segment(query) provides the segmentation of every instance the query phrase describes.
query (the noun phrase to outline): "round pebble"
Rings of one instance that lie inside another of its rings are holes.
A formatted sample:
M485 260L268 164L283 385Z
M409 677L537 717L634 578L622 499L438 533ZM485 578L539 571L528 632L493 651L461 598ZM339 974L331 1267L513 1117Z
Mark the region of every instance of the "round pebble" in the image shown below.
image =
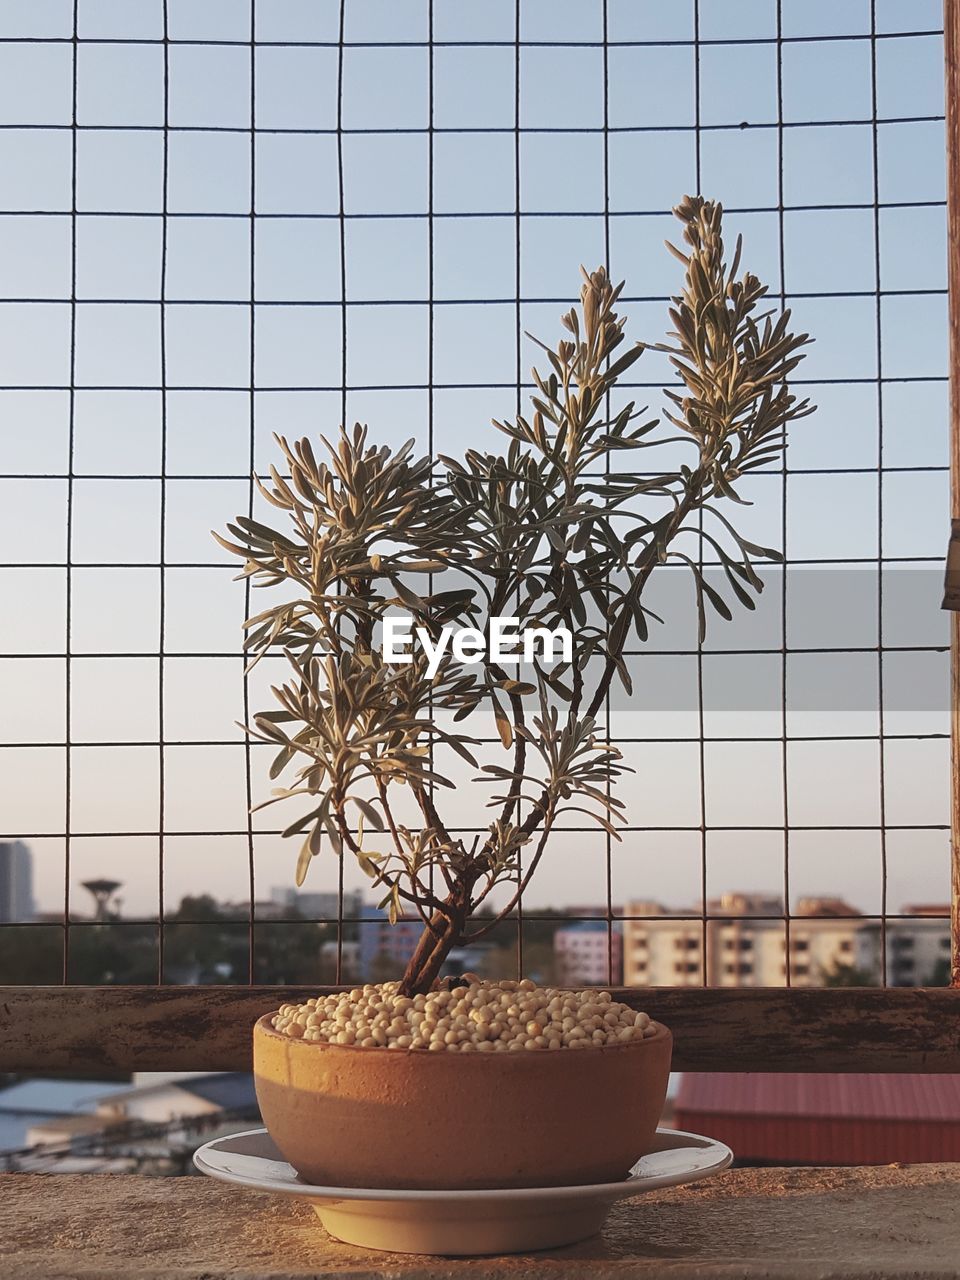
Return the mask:
M657 1032L649 1016L612 999L608 991L541 988L529 979L488 982L466 973L458 986L411 998L398 995L399 983L370 984L346 992L313 998L301 1004L284 1004L273 1017L272 1026L280 1033L307 1042L414 1051L461 1052L582 1050L624 1044L652 1036Z

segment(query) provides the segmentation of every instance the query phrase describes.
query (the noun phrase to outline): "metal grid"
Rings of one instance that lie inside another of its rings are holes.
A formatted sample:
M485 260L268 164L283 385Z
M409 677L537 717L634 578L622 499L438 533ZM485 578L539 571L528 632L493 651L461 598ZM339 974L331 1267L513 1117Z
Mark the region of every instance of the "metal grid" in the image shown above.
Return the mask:
M730 208L733 214L776 214L780 301L864 298L874 300L876 374L804 378L805 386L864 385L877 388L876 463L860 466L781 467L780 532L790 567L859 564L877 569L877 645L802 648L804 653L877 655L879 724L877 734L788 734L788 574L780 576L781 642L778 646L722 650L728 655L780 657L780 736L708 733L705 713L704 646L659 650L658 655L696 658L699 816L695 822L632 826L632 832L688 832L698 840L700 923L704 958L707 949L709 834L771 831L782 835L783 922L788 955L791 924L791 834L798 832L876 831L879 840L881 892L879 911L854 918L879 921L885 986L887 921L908 918L888 909L887 834L892 831L947 831L946 821L898 822L888 820L884 745L891 741L948 740L948 733L893 733L884 727L884 654L947 651L947 644L905 645L883 644L883 566L938 564L938 555L884 555L884 484L877 483L877 555L792 557L788 544L787 477L947 473L946 457L941 463L889 464L884 455L884 398L888 384L944 383L947 372L886 375L884 369L882 305L884 297L944 295L946 285L902 290L881 288L881 217L885 210L943 207L942 199L881 200L879 137L884 126L940 123L942 114L881 115L878 97L878 48L887 40L919 40L942 35L939 26L878 30L878 0L872 2L869 32L784 35L784 0L775 3L775 32L764 35L704 36L701 29L706 0L693 0L691 38L622 39L610 30L614 0L602 0L600 40L533 39L525 35L521 4L514 6L512 39L436 39L436 4L428 3L426 40L349 39L349 0L340 0L335 39L263 39L258 32L258 13L270 5L250 0L247 38L181 38L171 32L172 0L162 0L162 35L85 38L81 0L74 0L71 35L3 36L0 47L66 45L71 49L71 120L47 125L0 122L0 133L15 129L70 133L70 297L16 296L2 299L22 306L69 305L69 375L66 382L4 379L3 390L20 392L63 391L69 402L68 464L65 471L4 471L2 481L65 481L66 557L1 564L2 569L62 571L66 589L64 644L43 656L65 663L63 739L3 743L4 754L47 748L65 753L63 824L6 832L3 838L64 841L62 980L70 981L70 935L89 926L71 916L77 874L70 850L77 839L156 839L158 852L158 919L137 916L115 922L115 928L156 927L159 982L165 981L166 851L171 837L237 837L245 842L249 899L247 979L254 981L256 946L256 841L280 831L255 827L248 813L214 830L170 828L167 819L167 753L182 740L165 736L165 659L238 658L237 649L174 649L165 644L169 570L224 568L218 561L169 557L167 517L173 506L169 481L245 481L248 513L254 514L253 472L258 456L257 398L269 394L330 392L338 398L340 417L347 420L351 392L426 392L428 449L435 450L436 392L499 390L515 394L518 407L531 384L522 379L524 309L542 304L565 305L570 299L524 293L522 263L526 227L547 218L602 218L604 253L615 277L618 271L610 231L618 218L659 218L663 208L617 208L611 198L611 138L627 134L693 135L697 189L701 186L703 138L713 132L775 133L777 199ZM154 297L96 299L78 296L78 226L85 217L142 218L121 208L78 209L78 144L83 135L104 130L157 134L161 139L159 384L132 379L100 383L78 379L78 308L155 304ZM90 742L74 733L72 679L79 656L73 643L74 586L78 570L158 569L158 649L110 651L111 659L150 657L159 663L157 736ZM256 224L276 219L337 223L339 295L295 299L297 308L336 310L340 324L338 377L313 384L256 385L257 327L268 309L293 303L256 297ZM791 819L788 750L790 742L876 741L879 761L879 820L875 823L802 823ZM72 753L91 746L157 749L158 823L141 830L77 830L73 818L76 790ZM785 218L790 214L842 210L867 210L873 221L874 289L805 290L788 288ZM160 524L158 559L76 560L74 553L76 484L82 480L157 482ZM78 392L158 392L160 399L160 469L81 472L76 464ZM93 125L78 118L80 52L87 45L160 47L163 55L163 122ZM429 118L426 127L353 127L344 120L347 51L370 48L427 50ZM785 198L785 138L790 130L817 127L841 130L860 125L872 130L872 200L791 204ZM181 218L237 219L249 224L249 298L169 299L168 231ZM246 469L188 474L168 468L168 412L171 393L240 391L248 397ZM866 115L840 119L784 118L784 48L838 43L870 48L870 112ZM347 210L345 140L354 135L426 135L428 154L428 195L425 213ZM513 296L437 297L434 278L435 228L442 220L480 218L511 220L515 238ZM260 49L331 49L336 55L336 120L331 127L257 127L258 57ZM179 383L168 377L168 308L233 307L248 315L250 386L239 388L231 382ZM348 230L353 222L423 219L428 229L427 298L357 298L350 296ZM693 123L611 124L612 51L693 48ZM512 136L515 197L513 210L452 212L435 208L435 138L473 133ZM170 138L193 132L249 140L249 209L187 212L169 207ZM603 210L528 210L524 207L524 140L531 134L600 135L603 146ZM601 125L529 125L523 117L524 53L531 49L600 50L604 113ZM441 49L512 49L514 122L453 127L435 123L435 53ZM182 48L249 50L249 121L244 125L171 123L171 51ZM436 378L435 339L443 307L510 305L516 322L515 381L441 381ZM708 821L708 744L780 743L781 820L775 823L727 824ZM260 209L257 139L264 135L335 139L337 209L326 212ZM352 309L426 306L429 340L424 381L350 381ZM772 46L776 57L776 118L735 125L704 121L701 108L702 50L732 46ZM603 893L611 964L615 912L613 852L606 836ZM338 908L335 924L339 980L344 926L361 923L344 914L344 867L337 868ZM553 918L520 905L517 914L517 962L522 968L524 923ZM255 799L253 751L248 740L243 746L246 809ZM616 734L616 713L608 709L612 738L622 744L671 743L674 737L627 737ZM235 738L190 738L194 747L236 748ZM664 303L665 297L640 292L624 297L627 304ZM38 656L15 647L1 658L5 665ZM63 209L29 209L31 218L63 217ZM249 681L242 682L243 718L251 712ZM659 380L632 382L631 388L660 388ZM24 211L0 210L4 222Z

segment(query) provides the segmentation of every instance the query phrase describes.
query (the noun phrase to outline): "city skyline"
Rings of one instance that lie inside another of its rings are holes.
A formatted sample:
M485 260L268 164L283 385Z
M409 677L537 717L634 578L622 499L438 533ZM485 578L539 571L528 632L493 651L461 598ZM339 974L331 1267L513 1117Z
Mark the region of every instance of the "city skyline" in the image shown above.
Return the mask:
M32 894L32 854L28 844L0 843L0 923L60 917L59 909L35 904ZM341 915L337 890L319 890L275 883L255 898L255 916L263 920L282 918L289 911L299 918L324 922L336 921ZM673 900L629 894L622 902L611 902L610 918L616 923L625 920L659 918L699 918L703 912L698 899ZM771 896L756 888L745 889L741 886L707 899L707 919L724 919L738 914L732 903L743 902L742 915L748 919L762 914L755 904L765 904L768 920L785 919L782 897ZM789 917L797 920L816 913L819 904L839 904L851 920L871 920L879 918L837 894L796 892ZM104 898L110 918L132 920L147 918L125 909L124 883L99 876L91 881L79 881L75 885L93 896L93 888L101 885L108 890ZM555 919L603 923L608 918L604 906L584 906L584 899L568 903L546 902L538 908ZM919 917L930 915L930 903L939 902L945 915L949 914L949 894L937 899L915 894L888 908L888 917L913 917L918 902L924 904ZM364 885L344 891L342 917L348 919L375 906L376 893ZM187 895L183 898L210 897L218 908L249 912L249 898L225 898L211 889ZM80 921L99 918L96 901L88 913L75 910L72 916ZM409 923L416 917L403 917Z

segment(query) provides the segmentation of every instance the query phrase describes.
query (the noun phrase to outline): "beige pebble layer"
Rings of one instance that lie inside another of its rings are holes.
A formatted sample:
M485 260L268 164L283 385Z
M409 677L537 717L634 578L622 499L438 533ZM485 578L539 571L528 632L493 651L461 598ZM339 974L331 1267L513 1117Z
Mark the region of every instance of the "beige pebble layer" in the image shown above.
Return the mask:
M485 982L466 974L459 986L409 998L398 994L399 983L369 984L350 991L309 999L303 1004L283 1004L271 1022L278 1032L304 1041L413 1050L468 1052L581 1049L626 1043L656 1034L650 1017L614 1000L608 991L539 988L532 980Z

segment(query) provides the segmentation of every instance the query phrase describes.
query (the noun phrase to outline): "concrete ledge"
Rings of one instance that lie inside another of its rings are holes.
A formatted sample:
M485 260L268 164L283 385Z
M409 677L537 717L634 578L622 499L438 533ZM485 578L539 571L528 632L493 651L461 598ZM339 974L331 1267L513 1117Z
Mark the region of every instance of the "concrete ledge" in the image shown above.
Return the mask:
M337 1243L327 1236L308 1205L250 1193L198 1177L164 1179L117 1175L0 1175L0 1276L28 1280L112 1280L116 1277L156 1280L297 1280L319 1276L367 1280L388 1276L434 1280L505 1275L534 1280L601 1280L659 1276L675 1279L725 1277L867 1280L883 1277L954 1280L960 1266L960 1164L846 1169L735 1170L702 1184L647 1195L615 1206L603 1235L568 1249L497 1259L443 1259L373 1253Z

